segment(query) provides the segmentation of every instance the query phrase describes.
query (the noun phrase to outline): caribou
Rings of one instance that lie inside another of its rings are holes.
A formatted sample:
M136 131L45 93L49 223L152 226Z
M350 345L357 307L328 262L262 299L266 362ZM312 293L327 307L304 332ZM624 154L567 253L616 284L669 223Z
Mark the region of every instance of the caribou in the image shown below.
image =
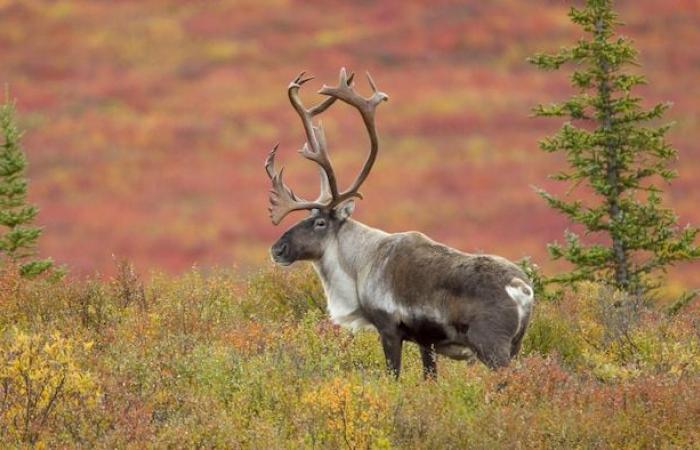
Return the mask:
M388 95L380 91L368 72L367 78L373 94L366 98L355 91L352 75L342 68L337 86L324 86L317 92L327 98L308 109L300 99L299 88L313 78L301 73L288 86L287 93L292 106L301 119L307 141L298 152L319 166L321 177L320 196L310 202L295 194L283 181L283 170L275 170L275 159L279 144L274 146L265 163L266 172L271 181L269 214L273 224L278 225L290 212L305 210L310 214L287 230L270 249L274 263L286 266L298 261L310 261L320 278L327 300L327 309L333 322L350 329L373 328L379 333L388 369L398 378L400 372L403 341L410 341L419 345L425 378L436 377L436 355L444 355L457 360L480 361L493 370L506 366L519 351L530 317L535 293L528 278L517 265L500 256L465 253L436 242L419 232L388 233L351 219L356 199L363 199L359 189L370 173L378 152L378 137L375 125L375 112L378 105L388 100ZM322 126L314 123L314 117L324 112L338 100L352 106L359 112L369 137L369 153L358 175L346 190L340 191L327 149L326 139Z

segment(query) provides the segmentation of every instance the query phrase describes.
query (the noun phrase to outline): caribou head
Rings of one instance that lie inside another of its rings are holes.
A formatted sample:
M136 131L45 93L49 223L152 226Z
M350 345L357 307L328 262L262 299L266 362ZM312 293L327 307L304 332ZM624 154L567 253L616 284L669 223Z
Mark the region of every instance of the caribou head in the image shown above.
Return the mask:
M271 248L271 255L274 261L281 265L287 265L300 260L319 260L323 254L328 242L334 238L343 222L353 213L355 198L362 198L359 189L367 177L376 159L378 148L378 140L374 120L376 107L382 102L388 100L388 96L377 88L368 72L367 77L373 92L370 97L363 97L354 90L353 85L354 74L348 75L344 67L340 72L338 85L334 87L324 85L318 93L329 97L313 107L305 108L299 96L300 87L314 77L304 77L304 72L298 75L288 86L288 95L290 102L302 121L307 140L299 152L304 157L316 163L319 167L321 179L320 196L314 201L304 200L294 193L282 180L283 168L278 173L273 165L278 147L277 144L270 153L265 164L266 171L272 183L269 212L273 224L278 225L284 217L293 211L306 210L310 211L310 215L287 230ZM370 147L368 156L360 172L348 189L341 192L329 157L325 136L321 124L314 125L313 118L328 109L336 100L340 100L354 107L359 111L369 135Z

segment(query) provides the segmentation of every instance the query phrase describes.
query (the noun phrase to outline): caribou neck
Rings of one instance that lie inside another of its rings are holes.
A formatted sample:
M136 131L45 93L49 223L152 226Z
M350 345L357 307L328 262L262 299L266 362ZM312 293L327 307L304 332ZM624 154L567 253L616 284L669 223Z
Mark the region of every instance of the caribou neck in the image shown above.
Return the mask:
M327 280L331 274L336 274L340 271L349 278L356 282L358 274L372 263L376 250L382 242L389 234L381 230L373 228L352 219L348 219L341 226L334 240L328 246L320 260L314 262L314 266L322 279Z
M354 330L371 326L362 309L360 299L360 290L372 264L372 258L381 242L389 236L387 233L348 219L341 227L336 237L325 250L322 258L314 262L314 266L322 282L327 300L327 308L333 322Z

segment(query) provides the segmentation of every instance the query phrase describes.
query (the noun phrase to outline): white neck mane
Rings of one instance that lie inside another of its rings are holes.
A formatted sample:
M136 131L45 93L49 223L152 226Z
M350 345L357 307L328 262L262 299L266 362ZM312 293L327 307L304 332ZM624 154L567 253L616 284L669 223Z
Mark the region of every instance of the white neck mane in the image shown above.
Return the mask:
M380 230L369 227L355 221L348 219L342 226L335 240L329 244L320 260L313 263L323 285L327 300L328 311L334 323L353 329L357 329L370 326L361 312L358 291L358 278L371 262L371 256L378 245L388 234Z

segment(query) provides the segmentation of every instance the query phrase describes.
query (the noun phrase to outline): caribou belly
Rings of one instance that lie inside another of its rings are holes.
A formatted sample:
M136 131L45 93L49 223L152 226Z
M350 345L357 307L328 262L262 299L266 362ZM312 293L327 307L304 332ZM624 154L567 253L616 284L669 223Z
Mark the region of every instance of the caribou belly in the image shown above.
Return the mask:
M466 360L470 361L476 359L476 355L469 347L462 345L450 343L451 344L439 344L435 345L435 349L436 353L446 356L453 359L460 360Z

